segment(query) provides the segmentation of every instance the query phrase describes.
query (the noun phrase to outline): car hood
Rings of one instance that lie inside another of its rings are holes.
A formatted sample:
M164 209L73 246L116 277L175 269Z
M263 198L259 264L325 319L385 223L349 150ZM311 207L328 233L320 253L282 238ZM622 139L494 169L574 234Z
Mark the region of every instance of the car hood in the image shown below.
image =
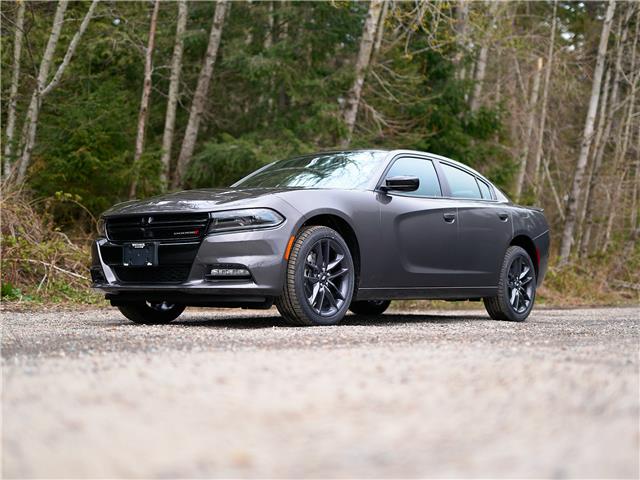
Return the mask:
M117 204L104 212L104 216L128 215L169 212L179 212L210 211L240 207L270 207L269 197L273 198L278 193L292 190L289 188L285 189L271 188L253 188L249 189L233 188L225 189L202 189L181 191L157 196L142 200L133 200Z

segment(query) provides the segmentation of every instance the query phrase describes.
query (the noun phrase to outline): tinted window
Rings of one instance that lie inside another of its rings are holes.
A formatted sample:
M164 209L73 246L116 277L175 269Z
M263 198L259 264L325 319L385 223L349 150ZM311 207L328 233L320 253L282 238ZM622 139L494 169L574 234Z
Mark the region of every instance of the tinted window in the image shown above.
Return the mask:
M464 198L482 198L475 176L467 173L462 170L443 163L441 165L447 179L451 192L451 197Z
M416 191L408 192L403 192L403 194L417 196L441 196L441 190L438 178L434 167L432 161L424 159L413 158L407 157L403 157L396 160L387 173L386 177L403 176L413 176L419 178L419 187Z
M382 168L386 158L387 152L372 151L357 151L309 155L275 162L263 169L237 182L234 186L246 188L263 187L271 188L278 187L355 189L362 189L373 183Z
M485 182L479 179L477 179L483 199L487 199L491 200L493 198L489 187Z

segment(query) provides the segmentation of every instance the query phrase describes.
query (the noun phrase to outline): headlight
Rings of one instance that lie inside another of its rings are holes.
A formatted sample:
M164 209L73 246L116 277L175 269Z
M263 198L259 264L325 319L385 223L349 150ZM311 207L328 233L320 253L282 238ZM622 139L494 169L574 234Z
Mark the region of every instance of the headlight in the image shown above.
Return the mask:
M260 228L273 227L281 224L285 220L282 216L274 210L263 208L257 209L248 209L224 211L211 213L211 222L208 233L216 233Z
M98 220L97 225L97 232L100 237L106 237L106 223L104 219L105 218L100 217Z

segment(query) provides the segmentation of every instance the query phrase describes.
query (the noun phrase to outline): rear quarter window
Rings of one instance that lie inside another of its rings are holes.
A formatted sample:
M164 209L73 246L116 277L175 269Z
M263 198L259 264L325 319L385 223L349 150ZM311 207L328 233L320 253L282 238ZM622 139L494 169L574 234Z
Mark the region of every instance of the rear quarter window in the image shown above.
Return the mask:
M447 164L441 163L442 169L447 179L450 189L452 197L457 198L482 199L482 197L476 177L460 169Z

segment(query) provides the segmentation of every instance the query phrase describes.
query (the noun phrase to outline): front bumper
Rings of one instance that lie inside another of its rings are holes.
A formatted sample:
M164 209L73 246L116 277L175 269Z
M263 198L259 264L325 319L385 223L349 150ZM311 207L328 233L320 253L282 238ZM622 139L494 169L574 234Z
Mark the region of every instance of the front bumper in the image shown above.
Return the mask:
M113 255L113 251L122 246L122 242L112 242L105 238L100 238L94 242L92 250L92 288L104 292L113 303L144 299L166 299L189 305L240 305L267 302L282 293L286 263L283 256L292 229L285 223L277 227L243 232L234 232L205 236L199 245L194 246L197 250L195 257L187 266L188 272L186 279L176 282L161 278L150 281L123 281L123 266L117 255ZM210 272L211 266L221 264L244 265L250 272L252 277L243 279L207 279L206 275ZM160 242L160 246L175 246L180 244ZM160 257L159 267L166 266ZM142 270L146 267L134 267Z

